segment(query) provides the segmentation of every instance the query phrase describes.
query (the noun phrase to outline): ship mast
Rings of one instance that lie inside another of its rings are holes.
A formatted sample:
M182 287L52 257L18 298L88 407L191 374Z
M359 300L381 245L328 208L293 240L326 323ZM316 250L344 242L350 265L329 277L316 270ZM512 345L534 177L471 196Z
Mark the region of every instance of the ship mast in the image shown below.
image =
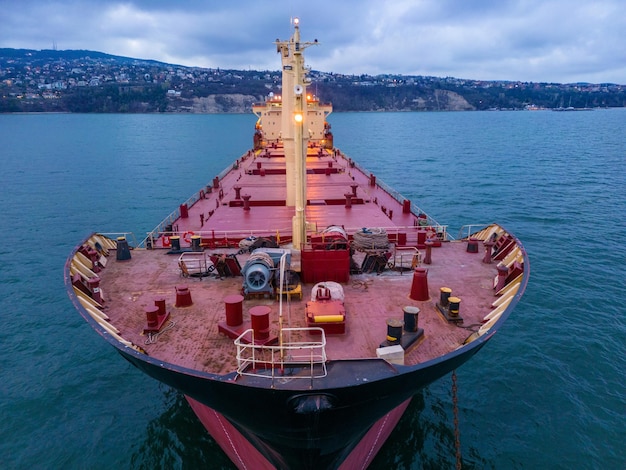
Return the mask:
M286 168L287 199L285 203L289 206L295 206L295 213L292 220L293 245L294 249L300 249L306 241L306 160L309 135L305 131L307 123L306 102L306 88L303 50L318 42L300 42L299 20L294 18L294 33L288 41L276 41L277 51L281 54L282 64L282 137L284 145Z

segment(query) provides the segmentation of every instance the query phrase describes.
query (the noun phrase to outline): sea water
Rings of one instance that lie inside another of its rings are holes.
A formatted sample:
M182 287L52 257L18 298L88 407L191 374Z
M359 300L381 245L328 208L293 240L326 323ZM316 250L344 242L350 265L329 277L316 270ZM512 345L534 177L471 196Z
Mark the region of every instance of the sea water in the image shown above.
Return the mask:
M626 310L624 306L626 213L626 109L582 112L338 113L329 117L338 147L408 198L456 234L463 224L499 222L521 239L531 259L531 279L524 297L502 329L471 361L458 370L456 400L449 375L419 393L371 468L453 468L460 452L463 468L625 468L626 456ZM250 147L255 119L253 115L0 115L0 207L4 216L0 247L0 468L234 468L193 416L182 395L149 378L121 359L76 313L63 286L63 265L72 248L92 231L113 232L132 231L139 240L163 218Z

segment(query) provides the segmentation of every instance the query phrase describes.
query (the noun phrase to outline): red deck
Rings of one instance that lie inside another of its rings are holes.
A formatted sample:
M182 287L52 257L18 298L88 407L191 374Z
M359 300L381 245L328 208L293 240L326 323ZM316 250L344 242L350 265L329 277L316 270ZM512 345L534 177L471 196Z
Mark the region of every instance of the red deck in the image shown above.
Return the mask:
M203 239L212 238L222 239L226 236L234 240L251 234L278 235L284 239L291 236L291 227L294 207L285 205L286 176L284 158L276 156L269 158L260 153L240 161L239 168L228 173L211 192L204 191L205 196L188 207L188 218L180 218L173 223L175 229L181 236L190 232L201 235ZM397 231L408 232L410 241L417 239L413 228L417 220L415 214L403 213L402 205L378 185L371 187L369 176L350 166L349 161L340 155L335 157L333 152L326 150L319 156L320 149L309 149L307 160L307 197L306 218L308 222L315 223L320 231L330 225L342 225L350 232L365 226L374 227L386 227L391 234ZM244 210L243 195L250 195L250 211ZM351 202L351 207L346 207L346 194L356 193ZM273 154L279 154L280 149L275 149ZM260 170L267 170L263 177ZM270 171L280 171L272 175ZM156 246L162 241L158 239Z
M152 250L134 249L130 261L117 261L110 255L106 268L99 274L106 313L123 338L143 348L152 356L168 362L212 373L225 374L236 370L236 350L232 339L218 332L218 324L226 320L225 297L242 293L242 276L224 277L184 278L178 262L180 256L159 248L163 240L160 236ZM406 365L420 363L455 350L471 334L470 330L458 327L472 325L476 331L493 308L492 304L496 299L492 283L497 275L496 262L483 263L484 249L480 241L478 253L468 253L465 242L443 242L440 247L432 248L432 264L427 265L428 300L411 300L413 271L387 269L380 274L374 272L352 275L343 285L345 297L345 333L328 335L326 351L329 360L376 357L376 350L387 338L387 319L392 318L402 319L404 306L419 307L418 327L425 330L424 337L405 354ZM250 157L239 161L239 168L228 173L211 192L187 209L190 216L173 221L183 248L190 246L185 240L193 233L202 236L203 245L215 246L213 242L227 240L229 247L205 247L207 253L235 256L242 267L250 254L238 254L238 240L247 235L278 235L282 241L290 238L292 207L273 205L282 200L285 175L253 174L261 161L261 167L283 168L282 158ZM316 223L319 229L332 225L344 226L350 236L360 227L386 227L391 239L398 233L406 234L406 247L390 247L410 262L418 237L418 216L403 212L403 205L378 185L370 186L370 176L351 166L349 160L324 150L324 156L308 157L309 169L333 167L337 172L308 175L308 192L307 221ZM145 344L146 313L154 304L155 299L164 297L174 326L160 335L154 344ZM311 297L312 284L302 284L302 300L293 297L285 301L283 311L283 327L306 327L305 305ZM461 298L461 312L464 322L459 325L447 321L436 307L441 287L451 287L453 296ZM277 299L262 295L243 301L243 321L248 325L252 308L260 305L269 306L271 336L276 337L279 320L279 304ZM235 186L239 186L241 194L251 194L251 200L265 201L265 205L253 206L248 211L232 202L237 202ZM183 285L189 288L193 305L176 308L176 288ZM346 208L345 195L354 191L362 201ZM299 251L292 253L292 270L300 270ZM356 252L352 259L360 266L366 253ZM200 227L202 213L205 225Z

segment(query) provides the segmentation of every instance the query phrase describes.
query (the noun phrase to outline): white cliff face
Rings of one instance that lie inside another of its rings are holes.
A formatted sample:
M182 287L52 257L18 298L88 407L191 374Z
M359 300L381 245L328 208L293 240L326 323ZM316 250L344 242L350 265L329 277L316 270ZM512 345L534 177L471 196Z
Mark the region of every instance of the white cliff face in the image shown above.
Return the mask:
M202 113L206 114L221 113L249 113L253 103L260 102L259 98L252 95L236 94L217 94L204 97L196 97L190 100L186 100L175 105L176 111L181 112ZM464 97L455 92L447 90L436 90L432 94L423 98L421 97L414 100L415 105L412 109L419 110L464 111L476 109ZM399 109L384 109L388 111L405 110L401 108Z
M218 94L216 95L210 95L206 97L199 97L193 98L190 103L190 107L189 111L193 113L249 113L253 103L258 102L259 98L251 95L235 94Z
M463 97L457 93L452 91L446 90L436 90L435 97L442 101L443 107L442 109L454 111L459 110L474 110L475 108Z

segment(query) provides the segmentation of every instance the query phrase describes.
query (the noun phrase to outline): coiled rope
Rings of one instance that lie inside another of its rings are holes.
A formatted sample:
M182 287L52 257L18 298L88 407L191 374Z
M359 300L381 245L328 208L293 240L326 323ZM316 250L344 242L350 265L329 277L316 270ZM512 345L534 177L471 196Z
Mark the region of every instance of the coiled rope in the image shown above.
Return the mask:
M362 289L365 291L367 291L369 287L372 283L374 279L360 280L356 279L352 281L352 287L355 289Z
M270 269L274 268L274 263L270 255L266 252L258 251L259 252L252 253L246 262L246 266L251 265L254 263L262 263L266 265Z
M166 327L165 327L160 331L156 333L148 333L147 338L145 341L145 345L154 344L157 342L159 336L169 330L174 328L176 324L176 322L172 320L171 319Z
M359 251L370 251L387 250L389 247L389 242L386 230L382 228L364 228L354 233L353 238L353 242L352 244L355 249Z

